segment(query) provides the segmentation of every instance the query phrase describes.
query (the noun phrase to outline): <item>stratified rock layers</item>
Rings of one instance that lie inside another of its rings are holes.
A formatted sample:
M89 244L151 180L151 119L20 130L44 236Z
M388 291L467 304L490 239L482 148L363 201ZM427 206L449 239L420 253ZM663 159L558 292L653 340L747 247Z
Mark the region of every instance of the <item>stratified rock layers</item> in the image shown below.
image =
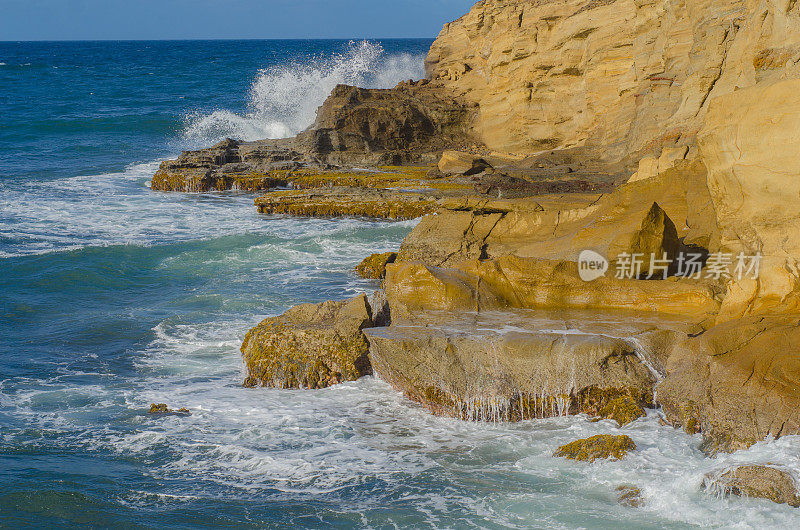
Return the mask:
M611 159L639 158L648 153L661 154L663 149L677 150L683 159L688 149L695 151L695 138L712 98L767 81L798 76L797 55L800 38L800 15L793 0L748 1L744 0L546 0L486 0L476 3L467 15L445 26L427 56L427 70L432 82L479 106L475 132L490 148L508 152L526 153L588 145L595 154Z

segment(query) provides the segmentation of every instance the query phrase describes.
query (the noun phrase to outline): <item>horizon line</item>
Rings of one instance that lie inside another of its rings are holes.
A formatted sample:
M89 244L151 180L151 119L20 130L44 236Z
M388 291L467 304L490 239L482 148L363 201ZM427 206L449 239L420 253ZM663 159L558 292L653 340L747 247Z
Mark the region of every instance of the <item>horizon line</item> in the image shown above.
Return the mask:
M437 37L295 37L293 38L161 38L111 39L42 39L0 40L0 44L17 43L54 43L77 42L190 42L197 41L201 42L228 41L234 42L239 41L336 41L359 40L435 40Z

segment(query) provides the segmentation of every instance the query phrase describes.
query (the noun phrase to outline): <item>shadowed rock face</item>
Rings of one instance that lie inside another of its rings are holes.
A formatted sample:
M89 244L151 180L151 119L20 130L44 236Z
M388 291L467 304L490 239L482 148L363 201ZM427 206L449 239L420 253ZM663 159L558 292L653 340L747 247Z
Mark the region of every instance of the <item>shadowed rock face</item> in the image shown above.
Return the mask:
M759 465L744 465L733 468L711 473L705 476L703 487L710 493L718 496L733 495L767 499L779 504L788 504L794 507L800 506L800 498L795 478L787 472L769 466Z

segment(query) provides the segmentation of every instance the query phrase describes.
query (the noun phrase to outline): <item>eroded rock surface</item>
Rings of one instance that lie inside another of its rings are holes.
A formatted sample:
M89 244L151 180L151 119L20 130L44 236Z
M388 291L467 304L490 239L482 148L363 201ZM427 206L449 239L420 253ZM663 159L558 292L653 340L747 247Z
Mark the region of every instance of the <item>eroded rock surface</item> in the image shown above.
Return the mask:
M354 380L371 373L368 355L368 345L362 330L373 326L371 308L364 294L351 300L340 302L324 302L320 304L305 304L294 307L280 316L266 319L247 333L241 348L248 374L244 386L318 389L346 381Z
M800 492L798 492L797 481L794 476L787 472L767 465L744 465L711 473L705 476L703 487L710 493L719 496L732 495L766 499L779 504L788 504L794 507L800 507Z
M412 320L398 320L394 315L391 327L368 329L366 333L370 344L370 358L375 373L410 398L424 405L435 413L463 419L482 421L508 421L583 413L616 417L606 408L621 399L628 400L639 409L653 404L653 388L657 379L644 352L639 351L639 337L647 343L647 335L661 327L679 333L685 324L628 314L597 320L588 312L563 312L503 311L499 312L469 313L417 312Z
M796 354L800 341L800 317L745 317L718 325L698 336L687 337L676 346L667 366L667 376L658 387L659 400L669 420L692 433L702 432L706 440L705 447L710 452L744 449L768 436L778 437L791 434L800 434L800 357Z

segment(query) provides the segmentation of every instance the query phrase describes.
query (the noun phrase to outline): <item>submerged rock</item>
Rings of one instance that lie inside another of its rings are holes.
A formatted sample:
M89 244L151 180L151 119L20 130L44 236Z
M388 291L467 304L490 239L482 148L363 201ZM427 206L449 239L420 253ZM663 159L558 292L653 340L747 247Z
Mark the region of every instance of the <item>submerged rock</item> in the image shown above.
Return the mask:
M351 300L339 302L324 302L320 304L304 304L293 308L280 316L266 319L247 333L241 348L248 374L243 385L250 387L257 386L316 389L323 388L346 381L355 380L372 372L367 354L368 346L362 330L373 325L371 309L364 294Z
M552 456L563 457L570 459L581 461L592 462L599 459L607 459L620 460L624 458L628 452L636 449L636 446L632 439L626 435L617 435L617 436L605 434L575 441L560 447Z
M790 473L765 465L745 465L710 473L704 479L703 488L711 494L719 496L732 495L766 499L779 504L788 504L794 507L800 507L800 495L798 491L796 479Z
M632 485L621 485L616 488L617 501L620 505L631 508L637 508L642 507L645 503L640 488Z
M384 279L387 265L392 263L396 260L397 254L396 252L385 252L387 253L373 254L364 259L356 268L356 270L361 277L368 279Z

